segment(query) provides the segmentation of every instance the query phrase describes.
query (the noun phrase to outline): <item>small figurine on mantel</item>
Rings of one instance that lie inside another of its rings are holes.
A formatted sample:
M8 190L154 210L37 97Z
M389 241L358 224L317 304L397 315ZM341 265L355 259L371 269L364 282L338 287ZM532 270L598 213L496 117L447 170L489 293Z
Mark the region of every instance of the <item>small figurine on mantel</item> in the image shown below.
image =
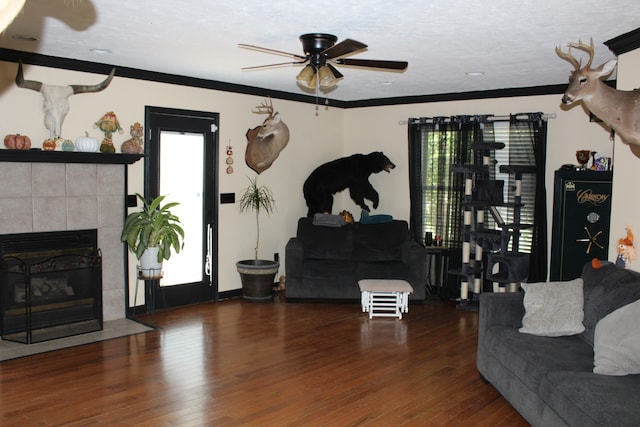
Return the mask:
M111 111L106 113L94 124L94 128L98 128L105 133L105 137L102 142L100 146L100 152L107 153L115 153L115 148L113 144L112 138L112 134L117 131L121 134L124 132L120 125L115 113Z
M121 146L121 152L128 154L139 154L143 152L143 134L144 136L143 126L138 122L137 122L130 126L130 134L132 138L124 142Z

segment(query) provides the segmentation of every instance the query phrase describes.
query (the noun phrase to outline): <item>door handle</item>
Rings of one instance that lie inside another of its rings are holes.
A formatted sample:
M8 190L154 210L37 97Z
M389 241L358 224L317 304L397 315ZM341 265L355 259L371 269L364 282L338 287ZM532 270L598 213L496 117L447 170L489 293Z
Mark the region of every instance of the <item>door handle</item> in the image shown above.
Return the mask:
M205 273L209 278L209 286L211 286L213 282L213 268L212 253L213 253L212 249L213 245L212 238L212 229L211 224L207 224L207 249L205 261Z

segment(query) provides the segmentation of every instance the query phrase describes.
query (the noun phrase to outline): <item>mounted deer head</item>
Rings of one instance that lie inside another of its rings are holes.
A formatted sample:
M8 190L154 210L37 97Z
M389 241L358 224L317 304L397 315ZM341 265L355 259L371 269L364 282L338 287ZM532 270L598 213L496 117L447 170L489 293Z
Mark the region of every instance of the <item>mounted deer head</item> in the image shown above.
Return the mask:
M604 83L601 79L612 73L617 63L616 59L610 60L594 69L590 68L594 55L593 38L588 46L584 42L569 43L567 53L563 52L559 46L555 48L557 55L574 66L574 71L570 74L569 85L564 94L562 101L566 106L581 100L586 108L616 132L623 143L627 144L635 155L640 158L640 90L624 91L614 89ZM579 49L588 53L589 59L583 68L581 62L571 55L571 48Z
M258 114L268 114L262 125L247 131L246 135L248 143L245 155L245 161L249 167L259 174L270 167L288 143L289 139L289 130L286 124L282 121L278 112L274 111L270 97L267 105L266 101L251 112Z
M45 84L41 82L32 80L24 80L23 71L21 62L19 62L17 74L15 80L17 87L29 89L42 93L43 99L43 106L45 127L50 131L50 139L60 138L62 124L69 110L68 98L74 94L94 92L98 92L104 90L110 83L116 71L114 67L108 77L102 82L98 84L89 86L85 85L54 86Z

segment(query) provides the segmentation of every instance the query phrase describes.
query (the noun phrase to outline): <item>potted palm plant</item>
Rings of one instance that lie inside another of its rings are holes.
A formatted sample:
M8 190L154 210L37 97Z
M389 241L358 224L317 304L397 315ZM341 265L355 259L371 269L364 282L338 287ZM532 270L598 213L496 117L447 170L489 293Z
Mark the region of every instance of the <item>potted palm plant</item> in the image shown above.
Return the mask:
M171 208L176 206L180 203L174 202L161 205L166 196L161 195L149 202L138 193L137 197L143 202L143 210L131 213L126 217L121 236L121 241L127 243L130 250L140 262L141 276L146 279L156 279L161 277L162 264L163 260L169 260L173 249L178 254L183 247L184 231L178 217L171 212Z
M256 220L257 234L254 259L238 261L236 265L242 281L243 298L250 301L259 302L271 301L273 298L273 294L272 290L275 276L279 268L279 262L275 261L259 259L258 252L260 239L259 216L262 211L269 214L275 209L275 200L270 190L265 186L258 186L257 177L253 179L249 178L250 184L242 193L239 200L241 212L250 211L255 211Z

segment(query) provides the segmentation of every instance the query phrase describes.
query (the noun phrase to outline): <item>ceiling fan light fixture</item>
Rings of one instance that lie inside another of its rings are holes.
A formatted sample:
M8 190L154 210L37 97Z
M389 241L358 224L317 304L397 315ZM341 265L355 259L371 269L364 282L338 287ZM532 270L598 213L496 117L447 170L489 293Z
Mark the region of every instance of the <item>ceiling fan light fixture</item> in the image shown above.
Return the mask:
M311 65L306 65L300 72L297 76L296 79L299 84L307 88L311 89L315 89L316 83L316 73L315 68Z
M318 73L319 84L321 88L326 89L331 88L337 85L338 81L331 69L326 65L319 68Z
M296 77L296 85L306 93L315 92L317 98L319 90L326 94L336 88L338 83L344 76L334 65L344 65L354 67L375 68L383 70L400 71L405 71L408 65L406 61L373 60L344 58L367 49L367 45L358 41L347 38L336 44L338 38L334 35L322 33L309 33L299 36L303 48L304 56L283 51L246 44L238 44L238 47L290 57L295 61L249 67L243 67L242 70L253 70L284 65L301 65L305 64Z

